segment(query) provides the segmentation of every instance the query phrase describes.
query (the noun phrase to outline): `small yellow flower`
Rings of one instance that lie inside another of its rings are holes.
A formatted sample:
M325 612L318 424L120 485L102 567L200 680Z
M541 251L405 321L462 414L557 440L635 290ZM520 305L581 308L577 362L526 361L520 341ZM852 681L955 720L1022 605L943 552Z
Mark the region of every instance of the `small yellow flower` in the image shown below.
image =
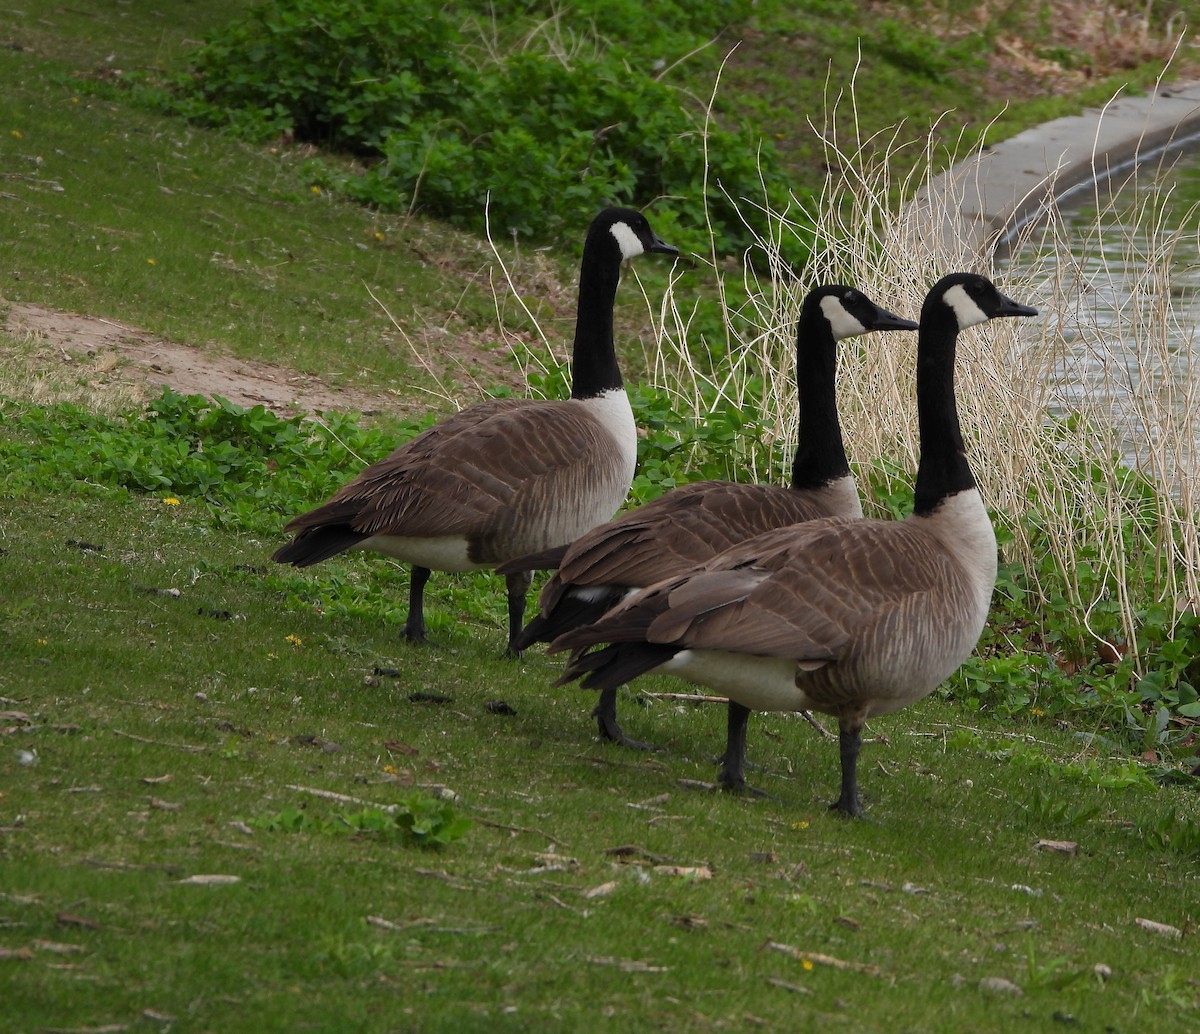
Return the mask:
M319 185L314 184L310 188L310 192L314 194L321 194L321 189Z
M813 962L809 959L802 959L802 968L806 971L811 971L814 967Z
M266 655L268 660L273 660L277 659L277 654L269 651Z
M172 506L176 506L180 505L180 500L176 497L170 496L162 499L162 501L165 505Z
M11 135L15 138L19 139L23 138L23 133L19 130L15 129L11 131Z
M153 258L147 258L147 263L151 265L156 265L156 260Z
M1033 707L1029 710L1031 714L1036 717L1043 717L1045 713L1041 708Z
M294 634L290 634L285 637L285 641L289 643L294 647L299 648L302 644L302 639Z
M794 830L799 831L809 828L810 823L806 820L801 820L792 824L791 828Z
M48 645L48 641L43 638L39 638L34 641L37 646L44 646Z
M373 235L376 240L381 242L385 240L385 236L383 232L376 230Z
M73 96L71 99L71 103L75 105L79 105L80 101L79 97Z
M392 775L397 775L398 771L395 766L391 764L388 764L383 767L383 771L387 774Z

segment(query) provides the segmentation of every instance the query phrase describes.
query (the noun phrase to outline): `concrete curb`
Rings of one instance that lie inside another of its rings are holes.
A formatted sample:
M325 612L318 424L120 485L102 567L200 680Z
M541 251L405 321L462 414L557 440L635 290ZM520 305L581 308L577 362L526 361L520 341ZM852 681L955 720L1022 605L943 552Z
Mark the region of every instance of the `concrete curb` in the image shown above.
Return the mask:
M1025 131L958 164L935 178L912 200L910 214L928 222L934 235L939 231L948 253L972 263L982 261L1029 223L1037 220L1051 202L1060 201L1083 185L1108 178L1137 163L1175 152L1200 136L1200 82L1161 85L1155 92L1139 97L1120 97L1104 107L1049 122Z

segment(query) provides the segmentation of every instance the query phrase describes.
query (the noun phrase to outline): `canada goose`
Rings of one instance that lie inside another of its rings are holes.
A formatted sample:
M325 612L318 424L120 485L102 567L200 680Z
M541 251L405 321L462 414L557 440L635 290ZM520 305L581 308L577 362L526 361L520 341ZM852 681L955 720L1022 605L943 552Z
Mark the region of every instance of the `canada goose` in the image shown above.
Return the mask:
M916 390L921 450L912 515L899 521L826 518L771 531L733 547L709 562L630 596L595 624L574 629L553 641L551 651L574 650L561 683L581 677L584 686L605 689L651 671L672 673L725 694L747 708L762 710L818 710L838 717L842 774L840 797L830 806L850 816L863 813L857 789L857 762L865 720L921 700L956 669L974 648L985 622L996 575L996 539L965 454L954 395L954 359L959 330L999 316L1036 316L1036 310L1007 298L984 276L957 272L941 279L929 292L922 307L918 343ZM613 644L588 653L589 646Z
M626 208L611 208L598 213L588 231L581 261L577 318L572 358L572 391L569 400L498 399L467 408L434 425L360 473L321 506L290 521L285 529L296 537L273 554L272 560L304 568L351 548L378 551L412 564L405 638L424 642L423 591L432 570L455 571L492 568L506 559L567 543L614 514L630 489L636 461L636 429L614 350L613 309L622 261L650 251L677 255L679 250L657 238L643 214ZM514 654L531 575L527 572L507 576L509 648Z
M632 591L681 573L744 540L768 530L826 516L862 517L861 504L844 448L836 403L837 341L874 330L913 330L919 325L880 308L859 290L841 284L813 288L804 298L796 328L796 370L800 420L790 488L707 480L683 486L589 531L567 549L555 574L540 594L540 612L520 634L518 647L550 641L573 627L593 622ZM720 780L729 789L743 789L745 707L731 700L729 707L729 740ZM648 746L626 737L616 718L617 687L605 688L593 713L603 737L642 750ZM521 570L522 559L503 565L503 571Z

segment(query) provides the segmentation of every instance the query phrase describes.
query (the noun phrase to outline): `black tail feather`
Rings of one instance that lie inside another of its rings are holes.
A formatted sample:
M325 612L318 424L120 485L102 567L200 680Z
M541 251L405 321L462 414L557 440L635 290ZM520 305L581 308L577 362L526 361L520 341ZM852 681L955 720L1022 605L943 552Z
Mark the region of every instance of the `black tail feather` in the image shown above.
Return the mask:
M627 590L623 588L614 588L601 596L588 599L577 595L569 590L562 595L549 615L536 615L523 629L517 642L519 648L524 649L536 643L549 643L561 635L575 628L596 622L623 598Z
M579 679L584 689L614 689L658 667L672 658L681 648L675 645L634 642L613 644L586 652L579 650L572 653L564 673L554 685L561 685Z
M271 559L279 563L287 563L300 568L311 566L351 548L369 536L343 524L323 526L301 532L295 539L276 550Z

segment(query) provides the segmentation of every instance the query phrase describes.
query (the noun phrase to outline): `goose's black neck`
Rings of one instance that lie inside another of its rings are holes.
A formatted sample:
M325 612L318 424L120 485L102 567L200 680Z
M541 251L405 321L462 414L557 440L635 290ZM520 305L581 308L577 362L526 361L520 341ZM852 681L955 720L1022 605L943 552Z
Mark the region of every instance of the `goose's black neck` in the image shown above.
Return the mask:
M798 440L792 467L792 488L802 490L819 488L850 473L836 405L837 344L829 321L820 310L819 305L805 305L797 328L796 369L799 404Z
M620 276L620 252L616 242L607 231L600 231L604 235L590 234L585 245L580 272L577 318L572 357L572 398L590 398L623 386L614 346L614 303Z
M959 323L955 311L937 294L926 299L921 315L918 344L916 387L919 426L920 458L915 485L914 513L921 515L929 515L948 497L976 486L966 455L956 405L954 370Z

